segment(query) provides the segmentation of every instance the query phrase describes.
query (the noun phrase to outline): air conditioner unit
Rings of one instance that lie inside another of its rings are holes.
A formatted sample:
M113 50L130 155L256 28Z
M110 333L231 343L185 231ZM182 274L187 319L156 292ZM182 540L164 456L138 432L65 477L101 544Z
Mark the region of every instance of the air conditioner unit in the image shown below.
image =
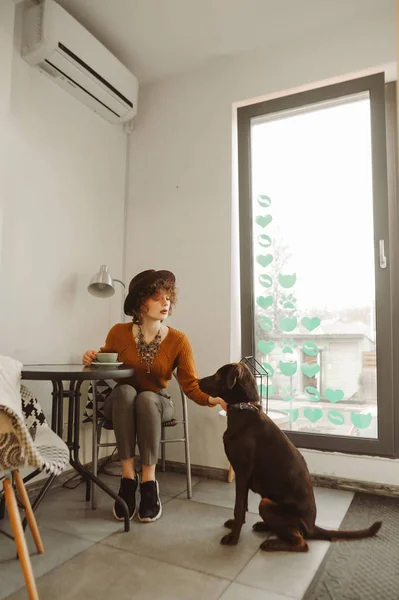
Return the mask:
M134 75L108 50L76 20L72 16L53 0L25 0L20 6L22 11L22 59L52 79L56 83L108 121L115 124L131 120L137 114L138 82Z

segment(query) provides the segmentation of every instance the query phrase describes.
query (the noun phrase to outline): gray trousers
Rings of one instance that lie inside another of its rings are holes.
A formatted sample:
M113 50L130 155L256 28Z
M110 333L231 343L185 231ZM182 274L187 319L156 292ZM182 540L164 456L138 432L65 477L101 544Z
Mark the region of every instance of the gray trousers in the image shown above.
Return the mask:
M136 439L138 443L142 465L157 465L161 438L161 423L172 420L174 411L173 402L169 395L164 392L159 394L151 391L144 391L138 394L134 387L125 383L115 387L104 402L103 411L106 418L112 422L115 434L119 458L123 460L135 457Z

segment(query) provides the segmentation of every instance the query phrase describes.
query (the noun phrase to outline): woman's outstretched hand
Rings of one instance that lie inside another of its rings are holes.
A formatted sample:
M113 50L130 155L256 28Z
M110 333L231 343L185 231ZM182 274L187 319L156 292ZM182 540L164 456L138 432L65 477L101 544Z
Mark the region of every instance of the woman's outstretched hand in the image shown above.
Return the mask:
M211 395L208 399L208 403L211 405L215 406L219 404L222 408L222 409L226 411L227 409L227 404L222 398L218 397L211 397Z

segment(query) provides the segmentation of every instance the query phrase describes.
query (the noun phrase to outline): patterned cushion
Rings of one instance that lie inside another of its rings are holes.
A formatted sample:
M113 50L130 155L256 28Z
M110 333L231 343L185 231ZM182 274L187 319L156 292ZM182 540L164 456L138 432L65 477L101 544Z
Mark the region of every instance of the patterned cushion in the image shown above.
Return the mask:
M36 436L36 432L39 427L47 423L44 413L37 399L29 389L25 386L21 384L20 389L22 404L22 409L26 426L34 441Z
M114 387L104 380L98 380L96 387L97 393L96 395L98 416L105 419L102 410L106 399ZM83 417L83 423L92 422L93 408L93 389L91 383L88 390L88 400L87 400Z
M22 467L31 466L41 470L45 470L49 473L57 475L63 471L69 465L69 452L68 448L61 438L51 430L46 423L36 429L36 445L33 441L23 419L14 412L12 408L1 406L0 410L6 414L10 418L12 429L11 433L0 434L0 471L18 469Z
M16 435L13 430L12 432L0 434L0 465L2 465L2 469L5 470L12 469L15 464L21 464L23 459L22 456L22 448Z

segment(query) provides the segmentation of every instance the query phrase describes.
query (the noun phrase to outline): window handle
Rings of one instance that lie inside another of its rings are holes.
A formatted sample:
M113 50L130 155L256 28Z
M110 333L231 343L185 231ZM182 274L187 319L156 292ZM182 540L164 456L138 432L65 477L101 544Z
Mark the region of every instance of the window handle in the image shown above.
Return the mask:
M381 269L385 269L387 266L387 259L385 253L385 241L383 240L379 240L379 253L380 267Z

